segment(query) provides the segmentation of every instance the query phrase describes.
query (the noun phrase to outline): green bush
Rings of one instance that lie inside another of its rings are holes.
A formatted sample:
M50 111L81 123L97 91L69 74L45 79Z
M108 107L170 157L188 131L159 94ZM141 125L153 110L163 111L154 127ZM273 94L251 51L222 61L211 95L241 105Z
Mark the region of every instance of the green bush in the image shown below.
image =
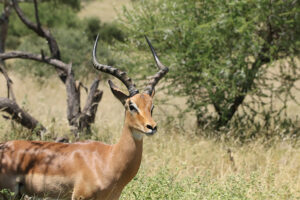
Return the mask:
M86 29L85 31L90 41L94 42L97 35L98 33L99 35L99 39L106 42L111 44L112 43L114 39L118 41L124 42L125 37L123 31L120 29L119 29L117 24L113 23L106 23L102 24L100 20L97 18L96 18L92 17L94 18L89 18L85 20L87 25L86 24Z
M73 9L68 6L63 4L58 7L54 2L44 2L38 4L39 16L42 26L48 28L52 30L55 27L59 27L67 29L80 29L82 26L81 22L77 16ZM7 40L7 49L16 49L18 45L23 42L23 37L30 35L37 35L26 27L18 17L16 13L12 11L9 21L9 26ZM34 7L32 3L24 3L19 5L25 14L32 22L36 23L34 12Z
M67 5L76 10L80 10L81 6L81 0L55 0L54 1L55 3L58 7L62 5L60 4L64 4ZM53 1L53 0L49 0L50 2Z
M80 21L73 9L68 6L63 4L58 7L54 2L44 2L38 4L39 16L42 25L50 29L54 27L77 28L81 27ZM21 37L27 35L32 34L32 31L25 26L18 17L15 12L12 12L9 23L9 36L12 35ZM24 3L19 5L25 14L32 22L36 22L35 20L34 7L32 3Z
M119 29L117 24L111 23L104 23L100 29L99 36L100 34L100 39L109 43L112 43L113 39L115 39L119 41L124 42L124 37L125 37L122 31Z
M89 40L91 41L95 41L96 37L100 30L101 26L101 22L99 18L91 17L93 18L89 18L85 20L87 25L86 24L86 29L85 31L87 35Z
M56 28L53 32L54 37L56 38L60 48L62 60L67 63L72 63L73 68L76 73L74 74L86 74L92 69L91 65L91 61L92 43L89 42L86 35L84 33L74 29ZM18 60L15 65L15 68L24 73L29 73L39 77L47 77L55 72L53 67L43 63L39 63L34 61L24 60ZM38 54L43 50L45 55L50 55L47 44L46 44L44 39L40 38L35 35L27 35L29 36L23 37L23 41L18 48L18 50L30 52Z
M143 35L148 35L152 41L163 61L171 67L168 76L170 85L169 92L176 95L187 96L189 109L195 111L199 127L206 127L210 125L219 129L224 126L228 126L229 122L234 118L239 121L244 117L252 123L256 117L265 118L267 111L270 117L280 115L285 110L287 100L296 100L291 91L296 81L300 79L300 69L296 63L300 48L300 8L299 4L292 0L284 1L270 1L266 0L248 1L216 1L156 0L154 1L140 1L134 4L132 9L125 9L121 19L127 34L131 36L129 40L133 49L137 47L140 50L149 50L144 41ZM263 109L259 112L256 108L264 106L266 97L272 103L279 96L285 96L281 102L283 106L277 110L272 104L270 112ZM281 73L270 75L269 67L276 62L279 66ZM243 104L244 100L247 95L255 97L248 105ZM236 114L241 105L245 106L243 114ZM279 83L279 87L274 87L274 82Z
M106 59L105 62L113 66L117 61L109 52L106 42L110 42L111 43L114 38L120 40L122 32L118 30L115 24L101 24L100 20L95 18L80 20L76 14L76 8L75 10L67 4L60 4L58 7L58 1L47 1L38 4L39 15L42 26L49 29L56 40L60 49L61 57L62 61L72 64L76 76L85 76L92 70L91 63L91 56L94 39L96 34L100 32L102 40L105 40L105 43L101 45L101 49L99 50L99 54ZM50 55L49 48L45 39L36 35L36 33L26 27L14 12L13 12L10 18L10 22L9 31L7 39L7 49L18 50L39 54L43 50L44 54L48 56ZM31 74L38 77L47 77L55 72L51 66L33 61L25 60L19 60L13 64L19 72ZM19 4L25 14L32 22L36 23L34 14L33 3Z

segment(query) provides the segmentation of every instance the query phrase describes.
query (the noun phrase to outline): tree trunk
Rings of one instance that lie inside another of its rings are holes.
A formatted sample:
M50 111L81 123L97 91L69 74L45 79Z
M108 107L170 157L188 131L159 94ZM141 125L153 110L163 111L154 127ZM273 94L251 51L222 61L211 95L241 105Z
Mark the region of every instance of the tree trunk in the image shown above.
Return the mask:
M42 132L46 131L45 127L41 124L34 118L25 111L19 107L17 103L14 101L7 98L1 98L0 96L0 110L5 112L11 115L11 118L30 130L34 131L39 134L40 136Z
M100 101L102 96L102 92L97 89L99 80L93 83L89 95L91 99L89 102L89 98L87 104L83 112L81 111L80 102L80 84L78 85L74 77L74 73L71 64L67 64L62 61L58 44L53 36L49 30L42 27L40 21L38 11L38 7L37 0L34 0L35 18L36 23L34 23L28 19L20 8L18 4L17 0L12 0L14 8L17 14L21 20L27 27L33 31L39 36L47 40L48 46L51 53L51 57L46 57L42 51L41 55L36 55L28 53L16 52L14 53L18 55L11 55L10 58L14 57L37 60L38 61L47 63L55 67L59 77L65 85L67 96L67 116L69 124L73 133L77 136L80 131L90 128L90 124L94 122L94 118L96 113L98 104ZM6 59L9 59L9 54L6 54ZM90 103L92 105L87 105Z
M9 18L11 11L12 6L10 2L11 1L5 0L4 3L4 8L3 12L0 17L0 53L4 53L5 51L5 46L7 35L8 28L9 22ZM1 58L0 60L0 64L4 65L4 62Z

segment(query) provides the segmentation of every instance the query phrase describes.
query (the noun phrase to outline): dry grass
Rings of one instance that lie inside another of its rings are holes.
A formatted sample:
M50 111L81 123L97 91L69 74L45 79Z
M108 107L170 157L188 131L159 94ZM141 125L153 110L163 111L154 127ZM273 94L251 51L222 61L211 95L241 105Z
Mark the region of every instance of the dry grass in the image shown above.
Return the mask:
M177 180L181 179L206 176L209 171L210 179L222 185L230 176L242 176L250 180L253 173L259 174L255 180L260 182L265 188L262 190L267 191L269 186L278 191L284 189L285 192L293 194L293 198L297 196L300 198L300 149L285 141L277 142L270 147L266 147L259 141L254 142L243 146L238 145L212 141L197 137L193 133L192 122L187 126L185 132L173 124L166 126L165 110L170 115L176 112L176 108L171 106L167 107L160 105L162 109L156 109L154 118L160 126L159 131L155 136L145 138L144 152L141 170L143 173L151 176L156 174L163 169L169 169L169 172L175 176ZM58 135L70 134L66 118L66 100L64 87L56 77L51 78L42 85L34 79L30 77L21 77L13 74L14 87L18 102L23 105L30 113L38 119L49 129L55 130ZM97 132L95 135L109 143L116 142L119 137L123 120L123 109L121 104L112 95L106 84L102 83L99 87L104 90L104 94L103 99L100 104L94 128ZM6 133L13 133L10 123L0 117L0 137L2 141ZM5 84L0 84L0 95L4 97L6 93ZM173 101L184 106L185 100L181 98ZM248 190L247 196L252 197L257 191ZM162 98L164 94L158 93L157 98ZM2 76L0 82L4 83ZM188 117L193 120L193 115ZM228 154L228 148L232 153Z
M101 21L106 22L111 22L115 20L117 15L117 11L120 11L125 4L126 6L130 5L130 0L98 0L96 1L90 1L83 3L83 7L79 14L79 17L83 18L88 17L97 17L101 19Z

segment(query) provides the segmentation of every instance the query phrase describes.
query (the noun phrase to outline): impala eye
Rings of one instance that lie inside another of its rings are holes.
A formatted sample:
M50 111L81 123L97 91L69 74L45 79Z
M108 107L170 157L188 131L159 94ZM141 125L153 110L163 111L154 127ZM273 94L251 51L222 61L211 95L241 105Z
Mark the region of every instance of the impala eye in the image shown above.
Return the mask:
M129 104L129 108L131 112L138 112L138 110L136 106L130 102Z
M133 105L129 105L129 109L132 111L137 111L135 107Z

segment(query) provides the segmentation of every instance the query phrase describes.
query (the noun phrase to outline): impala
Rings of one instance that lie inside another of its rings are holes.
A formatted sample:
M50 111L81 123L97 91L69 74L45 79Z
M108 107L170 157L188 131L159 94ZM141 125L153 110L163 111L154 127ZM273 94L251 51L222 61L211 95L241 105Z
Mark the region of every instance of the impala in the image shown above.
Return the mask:
M0 190L5 188L9 189L19 195L28 194L28 195L41 197L45 196L57 199L66 199L79 200L91 199L98 200L103 199L108 200L119 199L123 189L132 179L137 173L142 159L143 137L155 134L157 130L157 126L155 122L152 118L154 87L163 76L168 72L168 68L160 62L150 42L146 37L147 42L151 50L159 70L149 81L144 91L140 94L133 82L126 73L116 68L98 63L96 55L98 36L93 47L93 64L95 69L112 75L124 83L128 90L129 96L123 93L109 80L109 85L113 94L124 105L125 111L125 119L121 136L118 143L110 145L94 141L70 143L61 143L37 141L10 141L0 144Z

